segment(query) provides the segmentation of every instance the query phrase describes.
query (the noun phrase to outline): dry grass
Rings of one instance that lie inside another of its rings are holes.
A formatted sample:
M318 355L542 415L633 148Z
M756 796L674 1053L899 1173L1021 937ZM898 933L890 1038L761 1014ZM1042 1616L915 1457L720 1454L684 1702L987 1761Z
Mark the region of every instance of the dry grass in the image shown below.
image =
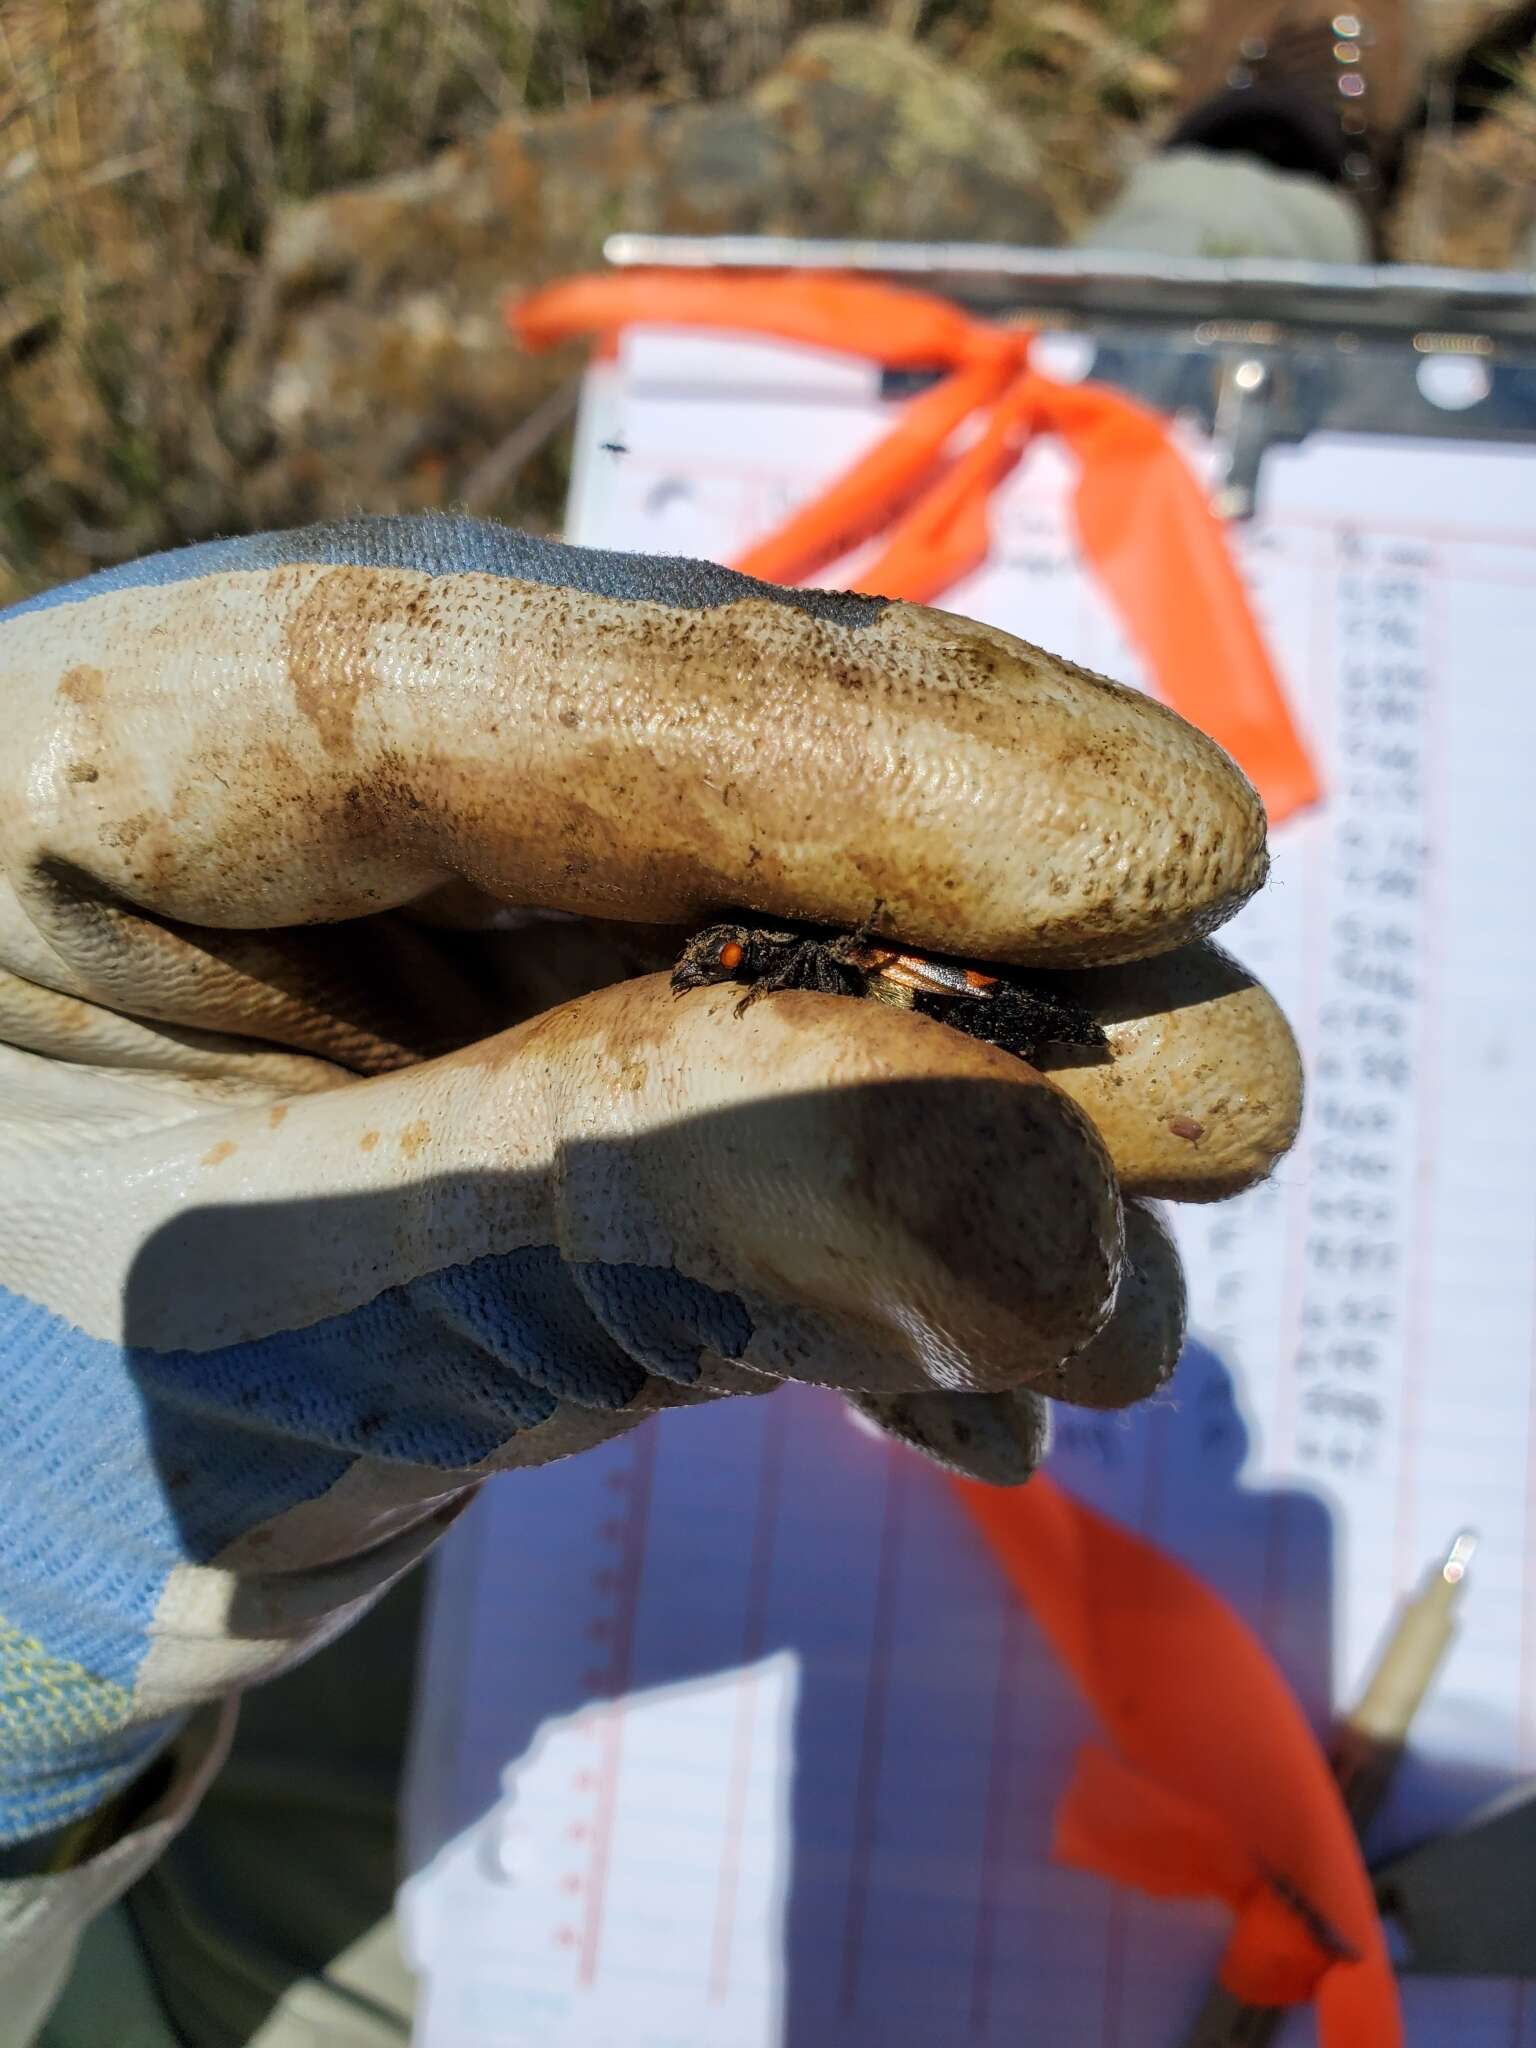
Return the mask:
M1128 137L1166 103L1175 82L1168 56L1201 0L715 0L0 0L0 600L104 561L245 524L239 464L219 426L221 371L241 326L267 226L281 203L418 163L433 150L515 108L558 106L638 88L675 96L730 94L776 62L796 35L817 21L864 19L912 36L978 74L1035 129L1054 197L1069 225L1086 218L1114 189Z
M246 288L272 212L282 201L419 162L425 153L510 105L545 102L591 88L573 39L553 26L540 0L97 0L7 0L0 29L0 331L9 358L0 377L0 586L16 587L237 522L237 480L214 415L220 369L241 317Z
M0 19L0 600L102 562L243 524L239 468L219 428L218 387L270 217L283 202L414 164L453 138L513 108L554 106L639 88L680 96L734 92L777 60L796 34L817 20L865 18L917 35L993 80L1002 96L1039 120L1060 204L1079 216L1112 181L1114 153L1105 136L1132 123L1168 89L1161 53L1176 25L1179 1L888 0L852 9L833 0L6 0Z
M1392 252L1400 261L1448 262L1479 269L1497 269L1514 260L1528 262L1536 225L1536 48L1489 65L1487 77L1468 98L1479 117L1454 128L1428 132L1412 146L1403 201L1392 224Z
M1070 228L1083 223L1111 197L1123 174L1125 142L1170 102L1178 79L1170 58L1188 30L1205 11L1206 0L1101 0L1093 7L1060 0L996 0L971 24L961 14L933 25L934 46L986 79L993 91L1027 119L1044 155L1051 195Z

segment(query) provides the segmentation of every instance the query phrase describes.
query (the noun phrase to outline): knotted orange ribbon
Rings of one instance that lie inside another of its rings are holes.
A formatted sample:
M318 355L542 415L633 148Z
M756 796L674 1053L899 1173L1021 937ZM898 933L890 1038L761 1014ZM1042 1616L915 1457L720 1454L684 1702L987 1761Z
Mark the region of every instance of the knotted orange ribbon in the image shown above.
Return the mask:
M1259 631L1220 523L1158 414L1105 385L1065 385L1029 365L1030 332L991 325L929 295L833 275L796 273L762 278L661 270L575 278L508 305L508 323L524 345L539 349L588 332L611 338L626 325L642 324L756 332L866 357L891 369L942 371L939 382L908 401L892 430L818 497L741 555L733 566L771 581L802 582L861 540L880 534L884 546L854 586L874 594L929 603L988 557L990 496L1039 431L1059 434L1080 463L1073 503L1079 543L1167 702L1224 746L1255 783L1275 824L1318 798L1318 780ZM952 454L950 444L963 424L980 413L982 430L967 448Z
M1269 1655L1224 1600L1171 1558L1037 1475L1021 1490L1004 1490L956 1479L956 1491L1077 1685L1096 1710L1115 1747L1086 1746L1056 1818L1055 1854L1156 1896L1219 1897L1237 1914L1219 1976L1232 1996L1255 2006L1292 2005L1315 1998L1322 2048L1401 2048L1402 2026L1395 1982L1361 1851L1322 1749Z

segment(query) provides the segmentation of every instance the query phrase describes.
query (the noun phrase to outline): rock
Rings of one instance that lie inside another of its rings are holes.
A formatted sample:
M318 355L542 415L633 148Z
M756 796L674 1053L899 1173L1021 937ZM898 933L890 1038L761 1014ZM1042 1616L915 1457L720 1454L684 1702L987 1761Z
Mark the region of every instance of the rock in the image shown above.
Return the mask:
M750 97L753 113L782 139L792 166L792 190L778 204L786 233L920 240L970 240L1053 245L1061 240L1060 222L1042 192L1039 153L1018 118L1005 112L973 76L940 63L900 36L846 25L810 32Z
M1028 132L974 81L893 34L844 25L806 34L777 70L737 101L677 105L639 98L508 119L417 171L312 201L281 216L269 238L251 321L231 363L220 403L223 428L245 461L249 518L264 523L455 502L494 446L579 366L579 354L531 358L515 349L500 320L503 296L597 264L605 237L616 230L1055 242L1062 236ZM501 496L474 509L499 510Z

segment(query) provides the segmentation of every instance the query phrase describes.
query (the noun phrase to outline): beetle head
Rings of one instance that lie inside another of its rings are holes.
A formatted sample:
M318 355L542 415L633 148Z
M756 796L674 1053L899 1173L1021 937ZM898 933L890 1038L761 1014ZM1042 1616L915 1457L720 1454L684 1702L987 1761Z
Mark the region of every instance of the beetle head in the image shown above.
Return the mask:
M741 978L741 969L748 961L751 935L742 928L732 925L717 925L704 930L688 943L672 971L671 986L676 994Z

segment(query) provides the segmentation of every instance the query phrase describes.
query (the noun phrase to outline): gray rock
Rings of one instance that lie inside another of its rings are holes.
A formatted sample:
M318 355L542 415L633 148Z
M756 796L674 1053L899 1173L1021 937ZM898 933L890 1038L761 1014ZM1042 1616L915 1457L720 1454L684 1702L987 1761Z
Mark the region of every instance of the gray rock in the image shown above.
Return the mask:
M580 365L579 351L532 357L515 348L500 317L505 296L596 265L606 235L618 229L688 233L745 232L1057 243L1061 222L1041 189L1038 156L1026 130L975 81L886 32L846 25L808 33L777 70L736 101L677 105L639 98L507 120L413 172L329 195L288 211L271 232L249 328L232 360L221 401L222 428L244 459L251 520L283 524L356 510L405 510L455 501L495 446ZM481 511L508 509L512 481Z

